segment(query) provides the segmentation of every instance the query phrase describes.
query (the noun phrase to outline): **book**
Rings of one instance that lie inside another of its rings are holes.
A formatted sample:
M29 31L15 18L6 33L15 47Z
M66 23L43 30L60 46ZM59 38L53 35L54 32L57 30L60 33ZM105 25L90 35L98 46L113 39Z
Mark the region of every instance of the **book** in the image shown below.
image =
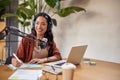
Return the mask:
M8 79L9 80L39 80L42 75L42 70L33 70L23 69L19 69L15 71Z

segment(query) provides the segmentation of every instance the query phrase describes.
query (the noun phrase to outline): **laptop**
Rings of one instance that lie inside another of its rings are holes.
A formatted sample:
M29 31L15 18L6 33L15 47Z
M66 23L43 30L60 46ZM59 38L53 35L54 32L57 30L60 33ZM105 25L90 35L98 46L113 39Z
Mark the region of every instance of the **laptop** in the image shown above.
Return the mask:
M67 63L72 63L76 65L79 65L84 55L88 45L83 45L79 46L76 46L72 47L68 57L67 60L61 60L53 62L48 63L48 65L51 65L57 67L61 67L64 63L69 62Z

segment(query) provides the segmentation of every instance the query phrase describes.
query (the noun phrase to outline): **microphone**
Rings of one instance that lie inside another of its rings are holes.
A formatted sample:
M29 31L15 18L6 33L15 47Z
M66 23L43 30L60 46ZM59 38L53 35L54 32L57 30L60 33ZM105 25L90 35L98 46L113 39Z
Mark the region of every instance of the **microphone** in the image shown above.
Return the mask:
M38 45L41 49L45 49L46 48L48 44L47 45L48 39L46 38L41 38L43 39L39 39Z

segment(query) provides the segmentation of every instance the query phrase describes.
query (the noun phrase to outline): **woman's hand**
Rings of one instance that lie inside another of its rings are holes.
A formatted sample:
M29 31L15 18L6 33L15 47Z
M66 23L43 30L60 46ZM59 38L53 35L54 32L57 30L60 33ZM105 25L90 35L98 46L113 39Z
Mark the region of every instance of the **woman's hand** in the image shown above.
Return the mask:
M12 58L12 65L16 66L14 67L19 67L24 63L21 61L23 63L17 62L19 61L15 59L17 58Z
M34 63L40 64L41 63L45 63L47 59L45 58L41 59L36 58L34 59L33 59L28 63L32 64L36 64Z

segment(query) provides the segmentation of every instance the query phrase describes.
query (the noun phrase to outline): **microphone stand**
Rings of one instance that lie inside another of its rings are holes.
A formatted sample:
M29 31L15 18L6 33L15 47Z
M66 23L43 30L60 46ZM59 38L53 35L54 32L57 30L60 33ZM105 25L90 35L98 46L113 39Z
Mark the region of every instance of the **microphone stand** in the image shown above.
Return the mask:
M16 28L15 30L15 27L11 28L9 27L5 27L0 33L0 40L5 39L3 38L10 34L17 36L18 36L28 39L32 40L36 40L36 37L34 35L30 35L21 31ZM27 35L31 36L29 37L27 37ZM32 37L32 38L31 39L31 37Z
M30 35L31 37L27 37L26 35L29 35L29 34L25 33L19 30L17 28L16 29L14 29L15 27L11 28L11 27L5 27L2 31L0 31L0 40L4 40L6 36L10 35L11 34L16 36L20 36L20 37L26 38L26 39L35 40L36 38L35 36L32 36ZM9 46L8 46L8 58L10 56L10 53L11 53L11 48L10 48L10 41L8 41L9 42ZM13 42L16 42L16 41L13 41ZM10 37L9 38L10 38ZM7 41L6 41L7 42ZM6 45L5 46L6 46Z
M14 27L10 26L12 27L5 27L0 33L0 40L3 39L5 39L3 38L10 34L12 34L16 36L18 36L31 40L35 41L38 40L39 41L38 46L42 48L40 49L42 49L46 48L47 44L47 38L44 38L44 40L40 39L37 39L36 36L32 35L30 35L19 30L18 28ZM31 37L26 36L29 35Z

